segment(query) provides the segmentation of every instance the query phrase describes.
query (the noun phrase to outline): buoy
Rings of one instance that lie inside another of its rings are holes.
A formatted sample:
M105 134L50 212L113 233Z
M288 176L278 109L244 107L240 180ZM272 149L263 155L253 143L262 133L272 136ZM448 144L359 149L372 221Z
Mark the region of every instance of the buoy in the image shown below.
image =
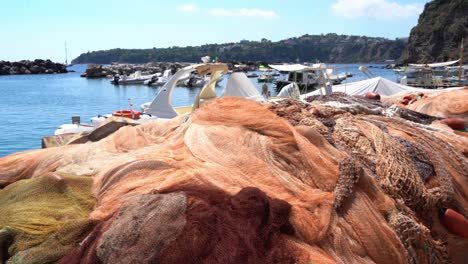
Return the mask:
M409 101L409 99L403 99L399 102L404 105L408 105Z
M320 117L321 116L320 112L317 108L313 108L309 110L310 113L317 117Z
M127 110L117 110L113 112L112 115L115 116L128 118L139 119L141 112L137 111Z
M445 124L454 130L464 130L465 128L465 124L464 120L457 118L447 118L440 121Z
M408 94L410 95L406 95L402 98L404 99L408 99L408 101L410 101L414 99L418 100L417 99L417 96L413 94Z
M367 92L365 95L366 98L371 99L379 100L381 99L380 94L373 92Z
M443 208L440 211L440 216L442 224L443 224L450 233L466 238L468 238L468 221L464 216L457 212L451 209Z

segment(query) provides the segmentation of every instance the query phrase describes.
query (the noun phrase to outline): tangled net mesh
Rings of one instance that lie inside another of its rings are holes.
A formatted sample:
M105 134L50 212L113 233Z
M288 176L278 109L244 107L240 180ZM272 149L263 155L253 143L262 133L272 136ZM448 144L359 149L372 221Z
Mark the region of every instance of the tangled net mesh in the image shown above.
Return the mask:
M134 127L123 127L109 137L93 143L17 153L0 159L0 244L1 260L10 263L128 263L136 260L140 263L443 263L464 263L468 256L467 241L448 232L440 223L438 212L439 207L450 207L465 215L468 211L468 165L465 154L467 138L428 126L424 116L418 123L401 116L385 116L385 105L343 95L334 95L331 99L315 98L310 104L292 100L265 106L239 98L222 98L209 103L189 116L183 116L167 121L157 121Z

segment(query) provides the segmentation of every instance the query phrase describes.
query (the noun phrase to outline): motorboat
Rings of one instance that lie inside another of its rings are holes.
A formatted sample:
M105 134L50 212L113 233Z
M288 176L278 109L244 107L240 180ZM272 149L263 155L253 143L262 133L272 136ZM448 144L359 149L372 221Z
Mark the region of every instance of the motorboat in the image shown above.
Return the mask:
M141 111L137 111L133 110L133 105L129 100L129 106L130 110L116 110L111 114L101 115L91 118L91 124L82 124L78 122L73 124L66 124L62 125L55 131L55 135L59 135L67 133L87 133L91 132L103 124L108 118L115 117L122 117L132 119L133 122L140 123L158 119L170 119L182 114L190 112L200 107L209 101L217 98L215 90L216 83L221 75L227 72L228 68L226 64L218 63L212 63L208 64L198 64L185 67L181 69L168 80L165 85L161 87L158 93L152 101L141 105ZM199 76L210 76L210 80L206 83L195 98L193 105L188 106L174 107L172 104L172 94L174 89L182 78L195 71ZM221 96L237 96L261 102L265 102L263 98L253 84L247 78L244 73L232 73Z
M342 83L348 77L346 73L335 74L333 73L333 69L329 68L331 69L327 69L325 72L327 76L328 81L332 83L333 85L337 85Z
M117 85L121 85L140 84L144 84L145 81L149 80L158 74L146 75L142 75L140 70L135 72L129 76L123 75L115 75L111 81L110 80L111 84Z
M171 78L172 74L172 70L170 69L166 69L162 75L156 76L152 78L145 81L144 84L151 86L156 86L154 87L162 86L167 83L167 81Z
M262 82L272 82L276 80L276 76L280 75L278 74L280 73L276 73L277 75L271 71L271 69L264 66L265 65L260 65L258 69L260 71L264 73L258 77L257 80L259 83Z
M200 77L193 74L188 79L181 83L181 86L188 87L202 87L210 80L210 76Z
M256 78L260 76L256 73L254 72L253 72L249 73L247 75L248 78Z
M263 74L257 78L257 81L260 82L274 82L277 78L271 74L266 73L264 74Z
M196 74L192 73L189 77L182 82L180 82L180 86L189 87L189 88L198 87L202 87L207 83L209 82L211 78L208 74L208 76L200 76ZM217 78L216 83L217 86L223 79L224 77L224 74L222 74Z

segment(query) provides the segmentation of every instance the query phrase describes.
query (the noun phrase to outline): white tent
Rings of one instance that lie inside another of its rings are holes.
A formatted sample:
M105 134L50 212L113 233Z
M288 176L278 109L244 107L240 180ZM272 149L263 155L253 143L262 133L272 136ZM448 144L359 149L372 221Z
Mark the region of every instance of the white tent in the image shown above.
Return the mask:
M368 92L374 92L379 94L383 96L391 96L399 93L406 92L419 92L434 91L434 89L429 89L417 88L409 86L399 84L384 78L380 77L376 77L374 78L340 85L336 85L332 87L332 92L342 92L351 95L360 95L364 96ZM301 100L309 96L325 94L325 88L322 88L306 94L301 95ZM463 88L461 87L454 88L446 88L443 90L453 90Z
M388 96L396 94L401 92L414 91L424 91L427 89L421 89L408 86L402 85L381 77L377 77L371 79L338 85L333 86L332 92L342 92L351 95L364 95L368 92L374 92L384 96ZM321 88L322 92L319 89L309 93L301 95L302 99L312 95L316 95L325 94L324 88Z
M277 97L292 98L296 99L300 99L300 90L297 84L293 82L283 87L278 94Z
M222 93L220 97L231 96L240 97L259 102L267 102L261 95L257 89L244 73L240 72L233 72L229 78L225 88Z
M319 64L314 64L310 66L303 65L299 64L286 64L276 65L272 64L268 65L270 67L277 70L281 71L285 71L290 72L295 71L322 70L326 70L327 68L326 64L322 63L317 63Z

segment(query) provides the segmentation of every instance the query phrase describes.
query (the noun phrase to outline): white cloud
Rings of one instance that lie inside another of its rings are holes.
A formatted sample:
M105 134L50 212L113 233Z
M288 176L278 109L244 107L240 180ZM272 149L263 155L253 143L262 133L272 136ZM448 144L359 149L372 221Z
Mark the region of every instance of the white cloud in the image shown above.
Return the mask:
M336 15L348 18L368 17L378 19L383 19L387 20L392 19L404 19L418 17L423 10L423 4L418 3L402 4L388 0L339 0L331 6Z
M235 9L230 9L232 10L221 8L214 8L208 10L208 14L212 16L225 17L240 17L259 18L263 18L270 19L278 17L278 16L275 11L269 10L265 10L253 8L251 9L247 8Z
M197 6L193 4L184 4L186 5L181 5L177 7L177 11L178 9L179 11L188 13L195 12L197 8Z

